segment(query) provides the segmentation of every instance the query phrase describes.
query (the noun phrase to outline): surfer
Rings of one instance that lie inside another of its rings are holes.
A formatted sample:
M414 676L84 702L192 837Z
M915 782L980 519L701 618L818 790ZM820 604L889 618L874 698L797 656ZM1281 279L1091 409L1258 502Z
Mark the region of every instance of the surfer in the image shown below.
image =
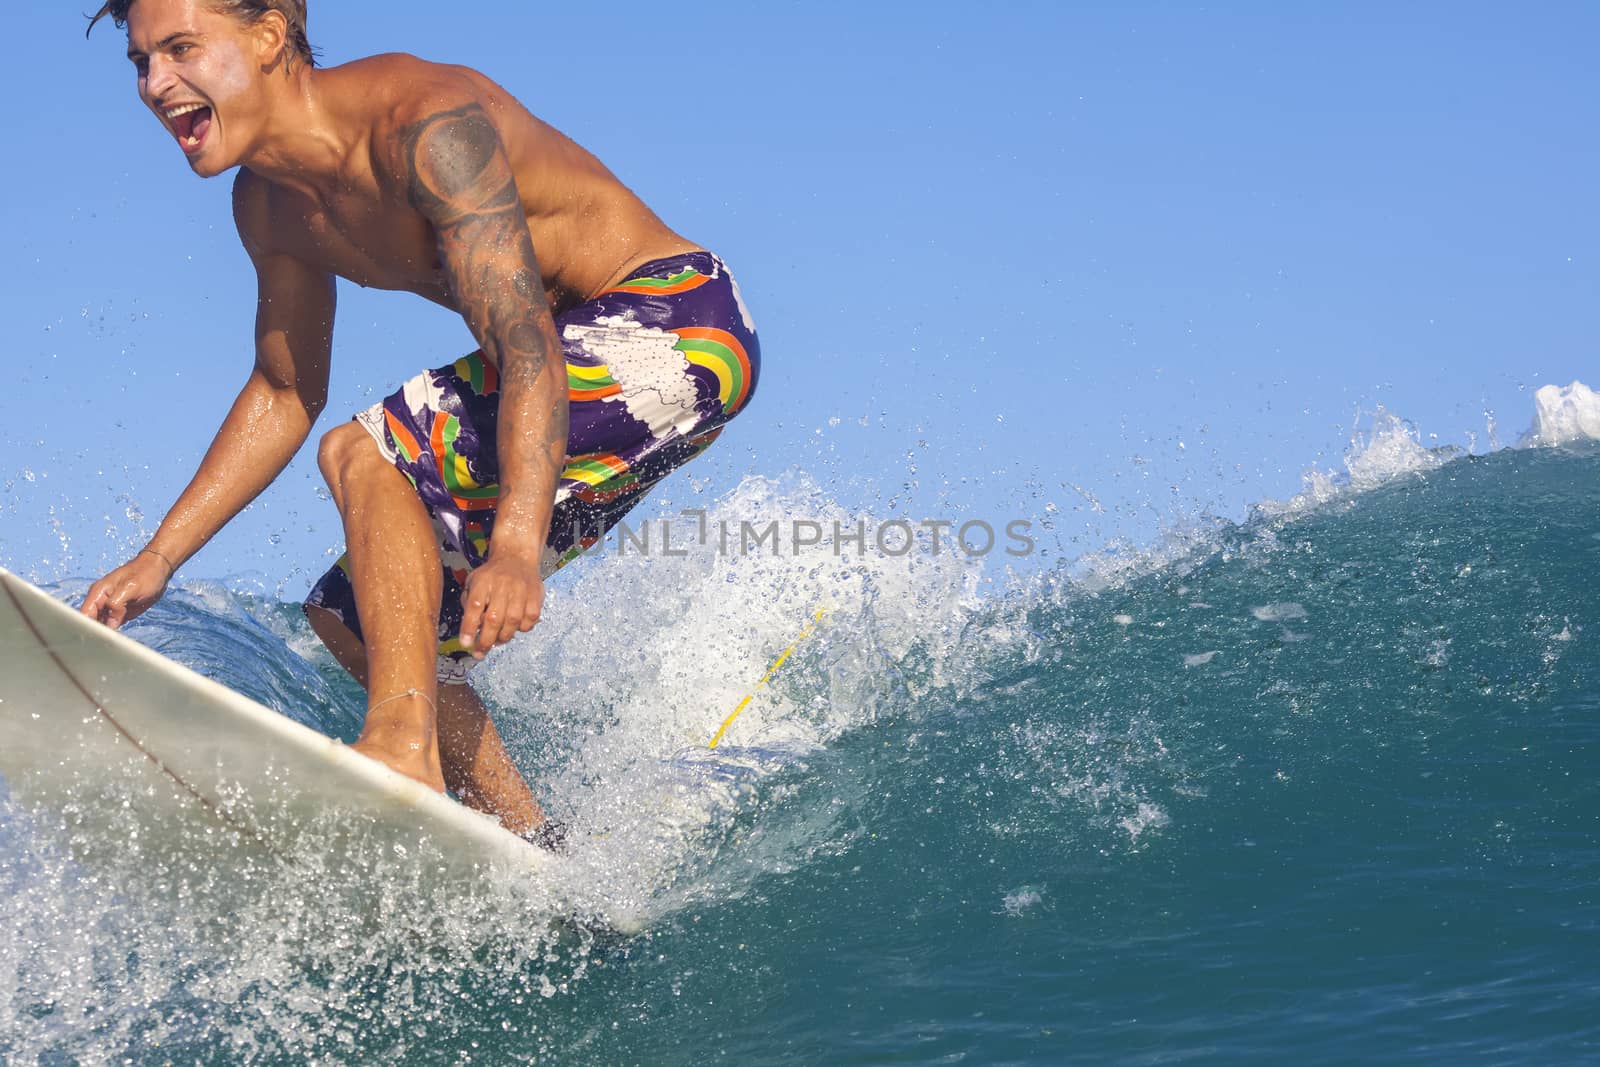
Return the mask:
M145 549L92 585L80 610L116 628L159 600L176 571L283 471L308 436L327 399L337 276L364 286L415 293L462 316L479 350L417 375L389 397L322 435L317 460L343 520L347 553L314 587L304 607L313 630L367 691L367 715L355 749L548 845L555 835L467 678L476 662L540 621L546 577L599 539L662 478L706 448L751 398L759 371L758 338L732 278L721 259L672 231L592 155L539 119L479 71L387 54L322 69L307 39L305 0L111 0L95 14L125 28L140 95L202 178L238 167L232 194L237 231L259 277L254 367L196 472Z

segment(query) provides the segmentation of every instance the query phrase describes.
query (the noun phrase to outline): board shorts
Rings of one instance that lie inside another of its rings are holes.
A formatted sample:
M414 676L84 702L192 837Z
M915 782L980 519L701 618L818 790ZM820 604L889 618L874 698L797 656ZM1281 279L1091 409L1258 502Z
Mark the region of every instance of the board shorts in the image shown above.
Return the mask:
M614 287L554 318L567 366L569 429L566 464L558 479L550 531L540 570L545 578L600 541L660 480L704 451L753 397L760 371L759 347L753 323L726 264L708 252L696 252L649 262ZM479 351L409 380L395 393L355 416L388 460L408 477L427 509L440 544L444 592L438 621L438 679L443 684L463 684L477 660L460 645L461 595L469 572L487 560L498 498L497 447L498 375ZM304 604L333 612L359 639L362 634L346 555L317 582Z

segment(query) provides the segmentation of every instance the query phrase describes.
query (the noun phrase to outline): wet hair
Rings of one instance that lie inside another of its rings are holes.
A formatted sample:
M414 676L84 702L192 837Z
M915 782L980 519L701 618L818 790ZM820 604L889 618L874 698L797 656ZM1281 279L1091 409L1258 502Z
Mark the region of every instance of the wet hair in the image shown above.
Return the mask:
M288 25L287 42L294 58L312 66L316 66L316 56L307 36L307 0L204 0L210 7L250 24L254 23L270 11L277 11L283 15ZM118 28L125 28L129 10L137 0L107 0L95 15L90 16L89 31L103 18L110 17Z

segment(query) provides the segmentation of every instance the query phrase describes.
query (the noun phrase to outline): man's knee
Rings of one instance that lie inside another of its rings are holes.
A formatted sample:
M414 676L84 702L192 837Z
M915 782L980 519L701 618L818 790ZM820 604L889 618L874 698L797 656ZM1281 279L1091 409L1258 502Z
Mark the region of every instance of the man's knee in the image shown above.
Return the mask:
M341 424L322 436L318 451L318 464L325 481L336 494L351 470L364 463L383 462L383 457L369 433L358 423L352 421Z

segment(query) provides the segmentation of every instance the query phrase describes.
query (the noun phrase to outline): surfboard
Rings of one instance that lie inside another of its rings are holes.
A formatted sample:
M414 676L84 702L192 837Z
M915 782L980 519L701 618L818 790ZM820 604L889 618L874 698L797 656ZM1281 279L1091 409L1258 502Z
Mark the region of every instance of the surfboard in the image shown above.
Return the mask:
M31 809L67 815L79 838L94 839L96 823L142 837L141 848L182 847L220 865L263 856L291 862L309 855L346 861L360 851L415 858L425 879L443 885L512 878L557 896L572 861L527 843L484 816L92 620L8 571L0 568L0 777L16 801Z

